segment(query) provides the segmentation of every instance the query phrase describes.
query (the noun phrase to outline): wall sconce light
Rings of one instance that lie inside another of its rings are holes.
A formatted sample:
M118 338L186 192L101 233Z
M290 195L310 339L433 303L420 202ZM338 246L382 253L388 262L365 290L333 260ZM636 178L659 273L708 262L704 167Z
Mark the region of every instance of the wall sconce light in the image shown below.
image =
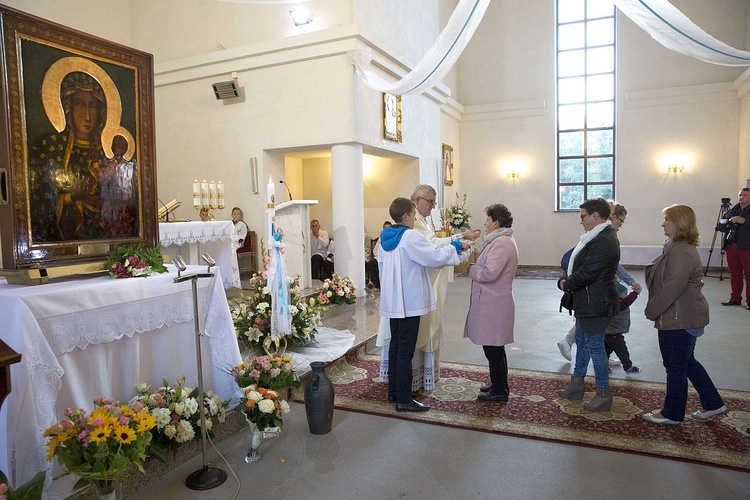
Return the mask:
M307 25L313 22L313 15L309 11L302 9L295 9L289 11L290 15L295 26L299 27Z
M667 169L669 173L674 173L683 172L684 168L685 168L684 165L680 164L672 164L667 166Z
M513 179L520 178L521 174L525 169L525 162L518 160L512 160L504 163L501 172L509 179Z
M681 173L692 164L692 159L690 155L685 153L672 153L662 157L660 163L663 169L666 166L668 174L674 174Z

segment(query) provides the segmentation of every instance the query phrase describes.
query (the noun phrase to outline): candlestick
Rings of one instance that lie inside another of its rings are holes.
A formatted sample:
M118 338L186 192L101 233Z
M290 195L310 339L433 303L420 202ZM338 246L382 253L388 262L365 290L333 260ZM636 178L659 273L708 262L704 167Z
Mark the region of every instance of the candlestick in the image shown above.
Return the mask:
M224 185L222 181L217 182L217 205L218 209L223 209L225 208L224 201Z
M209 185L209 204L211 209L215 209L217 206L217 194L216 185L212 179Z
M194 208L196 209L200 209L201 207L200 192L200 185L197 180L198 179L195 179L193 185L193 198Z

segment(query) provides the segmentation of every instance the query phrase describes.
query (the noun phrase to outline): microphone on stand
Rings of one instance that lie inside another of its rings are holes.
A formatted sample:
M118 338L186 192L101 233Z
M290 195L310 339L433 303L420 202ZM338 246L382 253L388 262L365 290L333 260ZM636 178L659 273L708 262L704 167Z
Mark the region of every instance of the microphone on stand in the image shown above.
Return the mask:
M289 198L289 202L293 200L292 195L287 183L284 182L284 180L279 180L279 183L284 184L287 190Z
M165 209L165 222L169 222L169 211L166 206L158 197L157 195L157 199Z

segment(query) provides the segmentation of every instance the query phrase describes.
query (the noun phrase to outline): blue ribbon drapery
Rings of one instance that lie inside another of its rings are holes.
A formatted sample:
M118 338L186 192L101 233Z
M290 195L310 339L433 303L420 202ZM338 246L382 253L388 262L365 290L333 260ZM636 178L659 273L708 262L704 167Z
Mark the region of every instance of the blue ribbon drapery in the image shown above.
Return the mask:
M272 227L272 235L270 263L268 273L268 281L269 293L271 297L271 331L270 335L272 339L276 340L291 334L292 332L292 316L290 310L290 293L286 265L281 250L284 246L281 234Z

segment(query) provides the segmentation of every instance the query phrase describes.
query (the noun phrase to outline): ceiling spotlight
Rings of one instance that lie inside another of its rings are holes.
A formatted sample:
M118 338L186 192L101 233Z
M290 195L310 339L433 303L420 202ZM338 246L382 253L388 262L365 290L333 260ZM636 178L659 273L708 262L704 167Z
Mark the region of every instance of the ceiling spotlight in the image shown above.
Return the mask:
M290 15L295 26L298 27L310 24L313 20L313 16L309 11L302 9L289 10Z

